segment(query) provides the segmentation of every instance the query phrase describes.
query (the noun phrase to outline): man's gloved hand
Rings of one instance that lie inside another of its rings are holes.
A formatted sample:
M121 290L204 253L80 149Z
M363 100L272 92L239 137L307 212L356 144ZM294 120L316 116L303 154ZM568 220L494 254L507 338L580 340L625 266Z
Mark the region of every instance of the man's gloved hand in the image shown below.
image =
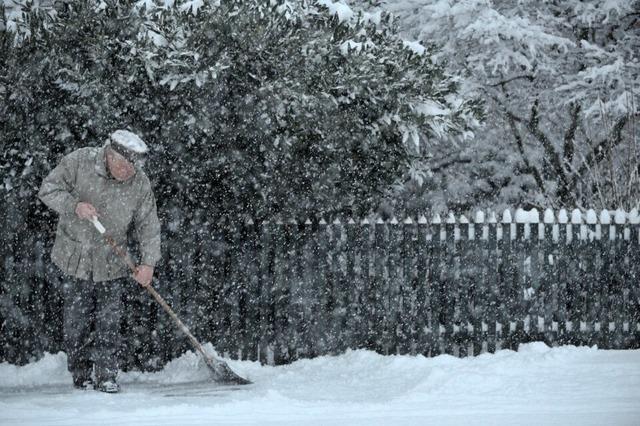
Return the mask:
M148 265L141 265L136 268L136 271L134 275L134 279L143 287L148 287L151 283L153 276L154 268Z
M100 216L95 208L92 204L85 202L79 202L76 207L75 212L77 216L81 219L86 219L90 220L93 216L98 217Z

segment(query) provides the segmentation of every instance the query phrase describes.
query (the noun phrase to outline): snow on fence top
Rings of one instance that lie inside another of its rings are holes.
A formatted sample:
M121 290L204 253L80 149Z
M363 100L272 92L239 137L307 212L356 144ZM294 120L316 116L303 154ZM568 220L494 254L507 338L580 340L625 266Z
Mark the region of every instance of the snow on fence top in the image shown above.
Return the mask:
M468 217L464 215L457 216L453 213L448 213L445 220L437 213L430 217L423 215L415 217L392 217L386 220L380 217L355 220L351 216L344 219L337 218L328 221L324 218L315 219L309 218L302 221L277 219L272 222L279 225L286 224L301 224L309 226L315 223L322 225L387 225L421 225L430 224L434 225L469 224L540 224L605 225L640 225L640 215L636 207L627 213L622 209L596 211L592 209L585 211L575 209L570 212L565 209L561 209L555 212L551 209L546 209L542 215L537 209L527 210L519 208L513 212L508 209L501 213L492 211L477 211ZM255 223L251 218L245 222L251 226ZM273 223L269 220L262 223Z
M457 216L452 212L443 217L437 213L430 217L423 215L416 217L391 217L386 220L380 217L367 217L356 219L350 217L322 218L307 218L303 220L296 220L278 217L262 221L258 223L251 219L246 220L245 224L251 227L256 226L264 232L278 232L269 230L274 223L277 227L299 227L306 228L308 232L315 232L316 228L330 230L333 236L333 230L343 227L350 229L357 227L372 227L376 233L378 229L405 229L412 233L411 228L440 227L439 240L473 240L478 239L489 240L506 238L512 240L551 239L555 241L620 240L632 240L640 243L640 226L640 216L637 209L626 212L622 209L597 211L590 209L586 211L561 209L557 211L548 208L542 213L536 209L528 210L518 208L513 211L508 209L502 212L486 211L477 211L468 217L464 215ZM427 239L433 239L433 233L427 232ZM228 219L222 219L218 224L223 225Z

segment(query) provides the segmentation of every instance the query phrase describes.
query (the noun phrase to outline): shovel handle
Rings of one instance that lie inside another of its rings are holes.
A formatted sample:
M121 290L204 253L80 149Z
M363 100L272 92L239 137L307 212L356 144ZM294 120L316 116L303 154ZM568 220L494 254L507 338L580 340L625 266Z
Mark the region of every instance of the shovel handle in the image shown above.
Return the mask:
M133 262L128 256L126 251L119 246L111 236L105 234L106 230L96 216L92 216L90 220L99 233L103 235L105 240L110 247L115 251L117 255L123 259L131 271L131 272L135 274L137 268Z
M90 219L94 226L98 231L101 234L105 234L106 230L102 224L100 222L96 216L92 216L91 219Z
M206 353L203 347L186 326L179 318L167 303L153 287L149 284L148 286L143 286L146 290L172 319L178 327L186 336L192 345L194 349L200 353L209 369L214 373L215 377L231 383L240 384L249 384L251 382L239 376L230 369L225 362L212 355ZM137 268L129 256L126 250L119 246L114 239L110 235L106 234L106 230L95 216L90 219L96 228L103 236L106 242L127 265L134 275Z
M175 313L168 304L152 286L148 285L149 286L143 286L172 319L188 338L191 342L195 349L199 351L203 356L208 357L201 345ZM111 236L105 235L105 241L109 244L119 257L120 257L125 261L132 273L136 273L136 267L124 249L119 246Z

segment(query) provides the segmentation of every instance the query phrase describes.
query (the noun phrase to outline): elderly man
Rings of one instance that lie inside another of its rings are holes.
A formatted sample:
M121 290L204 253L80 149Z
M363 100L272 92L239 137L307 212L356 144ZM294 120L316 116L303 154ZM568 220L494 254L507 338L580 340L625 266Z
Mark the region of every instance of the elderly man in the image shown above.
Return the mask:
M111 393L120 391L116 379L118 368L117 353L120 342L119 329L122 307L122 292L126 289L128 272L126 265L105 243L90 221L94 217L98 217L110 236L121 246L126 246L127 232L132 225L141 251L141 263L133 277L141 286L148 286L152 280L155 264L160 260L160 226L157 216L155 200L149 180L140 167L148 150L146 145L137 135L125 130L118 130L111 134L104 146L81 148L65 156L57 167L44 179L38 197L59 215L56 238L51 258L64 274L63 294L64 302L64 337L69 369L73 377L74 386L86 389L91 388Z

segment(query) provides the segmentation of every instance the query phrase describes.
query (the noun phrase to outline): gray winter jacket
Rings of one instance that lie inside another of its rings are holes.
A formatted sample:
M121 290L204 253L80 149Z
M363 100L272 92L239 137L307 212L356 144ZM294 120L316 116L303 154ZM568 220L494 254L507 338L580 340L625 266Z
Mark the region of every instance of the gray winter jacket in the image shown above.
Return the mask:
M142 170L136 168L136 174L130 179L124 182L120 182L111 177L106 168L105 147L79 149L64 157L59 164L44 180L39 192L39 198L49 207L57 212L59 216L56 238L52 252L52 261L65 273L81 279L89 279L92 274L93 281L108 281L129 275L125 264L104 241L90 221L80 219L75 213L77 202L87 202L92 204L101 215L99 219L108 232L120 246L126 247L126 237L129 226L133 225L137 241L140 247L141 256L140 263L155 266L160 258L160 225L157 215L155 199L148 178Z

